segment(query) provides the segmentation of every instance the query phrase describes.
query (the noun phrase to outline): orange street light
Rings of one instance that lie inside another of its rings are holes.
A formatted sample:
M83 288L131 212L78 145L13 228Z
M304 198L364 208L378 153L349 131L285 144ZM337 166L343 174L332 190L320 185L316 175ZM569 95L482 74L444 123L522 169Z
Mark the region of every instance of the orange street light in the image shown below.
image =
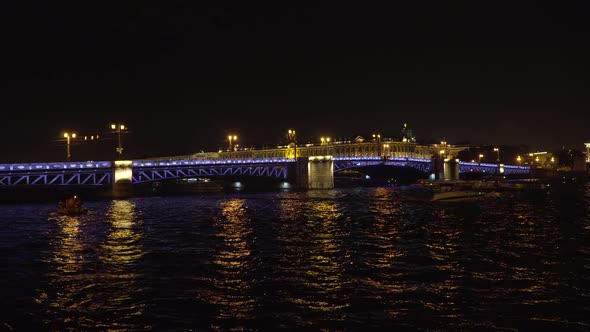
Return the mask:
M71 158L71 149L70 147L71 143L71 139L76 138L76 134L74 133L67 133L67 132L63 135L65 139L66 137L67 149L67 161L69 162Z
M230 135L228 136L229 144L229 151L232 151L232 142L236 141L238 137L236 136L238 135Z
M119 124L111 124L111 129L116 131L118 135L118 146L116 149L117 152L119 156L119 158L120 160L122 155L123 149L122 144L121 133L128 128L123 124L117 123Z
M288 138L290 143L293 143L294 147L294 157L296 160L297 156L297 146L296 135L296 131L294 130L289 129L288 132Z

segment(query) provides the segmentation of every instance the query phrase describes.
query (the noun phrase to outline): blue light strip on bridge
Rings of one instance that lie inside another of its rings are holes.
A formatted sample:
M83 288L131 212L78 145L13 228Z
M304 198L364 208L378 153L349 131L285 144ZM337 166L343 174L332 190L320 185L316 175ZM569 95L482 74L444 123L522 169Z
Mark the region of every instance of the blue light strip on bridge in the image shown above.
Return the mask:
M295 162L294 158L252 158L248 159L225 159L215 160L211 159L203 160L190 160L164 161L136 161L131 164L136 167L151 167L172 166L195 165L216 165L239 164L289 163ZM81 162L77 163L73 162L67 163L29 163L7 164L0 164L0 171L31 171L52 170L75 169L89 169L112 168L112 162L108 161L100 161L96 162ZM373 160L376 161L383 160L383 157L375 156L357 157L335 157L333 161L352 161L359 160L369 161ZM420 158L386 157L385 161L402 161L425 162L430 162L430 159ZM461 165L479 167L498 167L498 164L464 162L460 162ZM504 165L504 168L523 170L530 170L530 166Z
M460 162L461 165L479 167L488 167L495 168L499 167L497 163L491 164L493 163L485 163L467 162ZM528 170L531 168L528 166L506 165L503 165L504 168L518 169L523 170Z
M68 163L30 163L8 164L0 164L0 171L31 171L52 170L75 169L90 169L111 168L112 163L109 161L101 161L97 162L84 162L76 163L72 162Z
M389 161L407 161L424 162L428 162L432 161L430 159L422 158L415 158L393 157L385 157L385 160L383 157L375 156L365 156L367 157L360 156L356 156L354 157L334 157L334 161L350 161L361 160L365 161L372 160L378 161L382 160Z
M204 160L189 160L167 161L137 161L132 163L132 167L155 167L168 166L201 165L206 165L247 164L279 163L295 162L295 160L291 158L264 158L256 159L250 158L252 159L230 159L210 160L212 159Z

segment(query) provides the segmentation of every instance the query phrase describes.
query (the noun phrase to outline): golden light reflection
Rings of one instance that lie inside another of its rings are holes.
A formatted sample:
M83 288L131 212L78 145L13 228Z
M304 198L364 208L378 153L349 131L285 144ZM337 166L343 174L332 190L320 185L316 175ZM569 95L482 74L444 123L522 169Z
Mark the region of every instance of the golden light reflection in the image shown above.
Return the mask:
M225 323L211 326L212 330L219 330L221 326L227 327L228 321L234 322L239 326L234 326L235 329L243 329L242 323L253 318L252 312L256 304L254 299L250 294L252 283L247 274L252 269L252 259L248 241L252 231L244 199L232 199L221 202L221 216L215 221L219 231L216 236L222 240L221 246L215 253L213 263L216 268L216 276L213 280L214 291L205 299L218 306L218 319Z
M106 220L110 225L108 236L106 242L102 245L103 253L100 258L108 265L113 268L130 276L134 276L135 272L127 266L143 256L143 250L141 242L141 234L134 230L140 222L137 217L134 203L130 201L120 200L113 200L106 215Z
M288 270L284 271L288 276L292 289L285 289L285 300L302 307L301 312L320 312L324 315L330 315L334 319L340 319L344 317L343 309L351 306L344 288L351 282L343 277L344 269L337 257L347 256L341 252L342 225L340 223L343 216L340 208L332 199L325 200L320 197L310 197L310 200L300 201L282 200L280 204L281 211L280 216L285 219L280 222L279 236L285 251L281 256ZM307 220L297 220L298 216L305 216Z
M78 294L80 289L87 287L88 281L85 280L85 271L87 263L86 256L88 252L86 245L87 239L83 229L85 217L60 216L48 221L57 223L58 230L50 244L52 251L48 258L48 262L53 269L47 273L48 281L48 289L38 289L38 294L34 301L38 304L44 306L49 317L54 317L53 323L61 324L69 322L73 319L67 317L79 317L76 313L84 298Z
M57 244L53 257L53 261L56 265L58 271L65 273L73 273L79 271L79 270L84 262L83 251L83 243L81 238L80 221L78 217L60 216L57 220L60 226L59 242Z
M370 255L367 255L366 264L373 269L377 269L375 273L388 273L388 270L395 266L398 257L402 255L398 245L395 244L398 237L400 236L396 221L396 215L400 212L399 203L391 197L391 192L386 188L380 187L375 189L374 198L370 200L370 204L369 208L374 221L365 234L367 243L374 245L370 249ZM376 278L385 282L377 282L373 280L368 280L373 286L383 289L384 292L398 292L401 285L397 283L390 283L386 280L382 278Z
M101 282L109 285L110 289L108 296L104 300L106 305L114 309L112 319L122 324L128 319L132 319L143 314L144 308L142 302L130 302L129 298L140 297L140 286L136 283L139 276L136 263L143 255L142 235L139 231L142 222L138 215L134 202L125 200L113 200L110 205L106 214L106 221L109 227L107 237L100 249L101 253L100 258L103 264Z
M77 217L61 216L55 220L59 228L59 232L51 235L56 241L50 244L53 248L48 262L51 269L47 274L48 289L40 289L36 303L43 306L51 320L46 322L50 330L86 330L88 326L103 329L116 329L125 330L143 311L142 302L130 300L137 296L139 287L137 283L136 260L142 256L141 235L134 230L138 221L133 203L126 201L113 201L109 207L104 220L99 212ZM99 320L94 315L94 308L108 308L112 314Z
M465 273L464 269L460 262L461 253L459 251L462 242L463 232L454 226L464 217L463 214L459 215L450 210L442 209L435 212L439 220L425 228L426 248L427 252L431 259L431 268L436 271L439 278L431 282L428 290L433 293L439 298L444 299L444 306L437 300L425 301L424 305L434 311L444 311L446 316L456 318L460 317L461 313L458 292Z

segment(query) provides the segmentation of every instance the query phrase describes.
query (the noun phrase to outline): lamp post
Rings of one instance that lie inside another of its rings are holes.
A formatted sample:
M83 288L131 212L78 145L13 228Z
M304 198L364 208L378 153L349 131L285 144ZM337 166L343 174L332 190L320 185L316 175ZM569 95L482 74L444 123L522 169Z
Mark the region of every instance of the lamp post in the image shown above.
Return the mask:
M66 133L68 132L64 133L64 138L66 138L67 148L67 161L70 162L71 156L71 149L70 147L71 139L76 138L76 134L74 133Z
M521 166L522 160L521 156L519 154L517 157L517 162L519 166Z
M381 157L381 135L379 134L372 134L373 139L377 141L377 151L378 157Z
M294 130L289 129L288 132L288 138L290 143L293 143L294 147L294 159L297 159L297 148L296 135L296 131Z
M121 133L128 128L123 124L118 123L116 124L111 124L111 129L116 131L118 135L118 146L116 149L117 152L119 156L119 158L120 160L123 152Z
M230 135L228 136L229 146L229 150L231 153L232 149L232 142L237 140L237 135Z
M478 158L479 156L479 159L478 164L481 165L481 161L484 156L483 154L479 154Z
M498 170L498 174L500 174L500 150L501 149L497 148L492 149L497 153L497 160Z

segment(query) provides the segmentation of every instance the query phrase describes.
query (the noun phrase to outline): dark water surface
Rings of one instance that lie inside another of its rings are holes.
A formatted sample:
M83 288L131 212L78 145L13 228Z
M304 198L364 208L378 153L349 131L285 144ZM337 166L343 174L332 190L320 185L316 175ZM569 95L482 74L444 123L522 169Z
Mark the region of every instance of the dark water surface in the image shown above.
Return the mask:
M90 214L78 217L56 216L54 204L0 205L0 330L33 331L67 331L110 330L126 331L201 330L380 330L390 328L414 330L523 330L588 331L590 307L590 185L581 184L547 194L488 198L480 204L436 204L401 201L399 188L338 189L327 191L220 194L87 202Z

